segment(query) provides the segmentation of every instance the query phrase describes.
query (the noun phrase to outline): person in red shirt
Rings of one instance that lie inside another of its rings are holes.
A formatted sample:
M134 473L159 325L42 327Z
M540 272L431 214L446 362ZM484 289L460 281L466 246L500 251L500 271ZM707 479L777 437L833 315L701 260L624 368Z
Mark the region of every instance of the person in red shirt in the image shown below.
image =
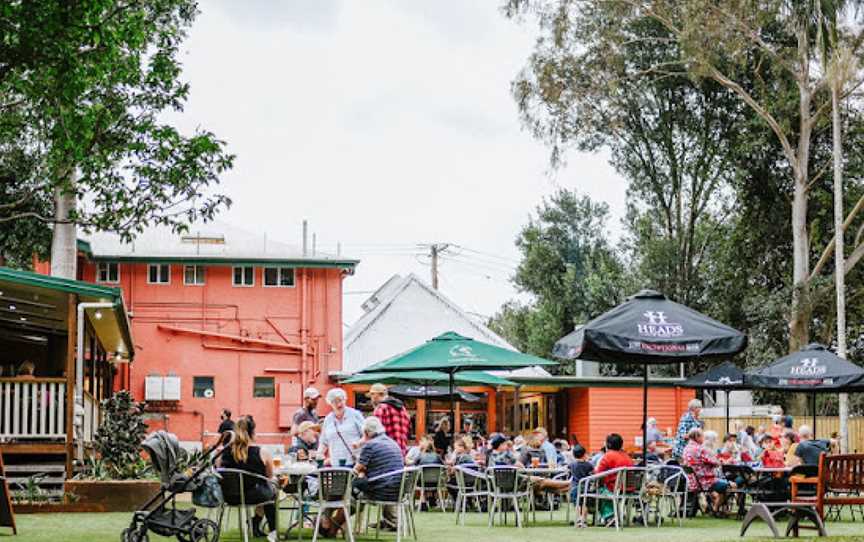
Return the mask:
M402 402L398 399L389 396L388 389L384 384L376 383L371 386L368 394L375 407L373 416L379 418L385 429L385 433L398 444L404 457L407 450L407 445L410 429L410 417Z
M785 468L785 459L782 450L775 449L775 439L770 435L765 435L760 443L763 450L761 457L762 466L766 468Z
M621 435L616 433L612 433L606 437L606 452L599 461L594 471L596 474L622 467L630 467L634 465L633 461L629 455L622 451L624 441ZM601 522L605 525L613 525L613 507L611 501L603 499L600 503ZM610 493L614 491L615 481L617 475L612 474L604 478L604 486L600 489Z

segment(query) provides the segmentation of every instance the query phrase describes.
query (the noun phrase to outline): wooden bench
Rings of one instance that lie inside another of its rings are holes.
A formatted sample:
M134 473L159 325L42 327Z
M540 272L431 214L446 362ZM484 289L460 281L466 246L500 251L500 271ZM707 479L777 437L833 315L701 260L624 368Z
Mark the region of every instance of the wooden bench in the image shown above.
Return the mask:
M813 504L820 517L825 518L825 506L864 505L864 454L844 455L835 455L829 456L824 453L820 456L818 473L817 477L796 477L790 478L791 490L791 499L792 503ZM800 486L806 486L810 491L803 490ZM815 495L812 489L815 485Z

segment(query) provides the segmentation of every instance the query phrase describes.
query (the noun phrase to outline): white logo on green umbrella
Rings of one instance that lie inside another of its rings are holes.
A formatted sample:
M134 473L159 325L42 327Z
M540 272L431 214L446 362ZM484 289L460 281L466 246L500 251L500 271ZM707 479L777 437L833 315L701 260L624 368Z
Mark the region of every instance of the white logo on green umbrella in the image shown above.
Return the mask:
M460 358L477 359L478 357L473 351L472 347L465 345L457 345L452 347L449 351L451 358Z

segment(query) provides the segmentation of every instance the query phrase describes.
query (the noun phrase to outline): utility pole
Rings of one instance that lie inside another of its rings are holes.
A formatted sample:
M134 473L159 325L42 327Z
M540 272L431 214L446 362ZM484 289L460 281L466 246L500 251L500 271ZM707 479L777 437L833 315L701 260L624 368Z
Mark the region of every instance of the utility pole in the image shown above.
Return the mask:
M446 251L449 246L447 243L433 243L429 245L431 262L431 283L434 290L438 290L438 269L439 255Z

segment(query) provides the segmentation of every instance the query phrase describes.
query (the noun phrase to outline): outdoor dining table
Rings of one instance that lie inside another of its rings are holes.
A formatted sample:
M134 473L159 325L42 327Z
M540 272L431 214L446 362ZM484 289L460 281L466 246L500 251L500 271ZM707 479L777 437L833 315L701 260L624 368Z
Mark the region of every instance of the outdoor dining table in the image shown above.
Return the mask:
M290 532L294 527L298 527L298 540L302 540L302 527L303 521L306 517L304 510L304 493L305 485L304 481L307 476L312 476L316 475L318 468L314 462L294 462L292 463L284 463L274 469L274 476L278 479L284 479L288 482L283 485L279 495L286 495L282 498L277 497L277 513L278 513L280 502L285 498L292 497L296 500L298 508L297 520L292 522L285 531L284 538L287 538Z
M530 477L553 478L558 475L565 474L570 474L566 466L556 467L540 466L538 467L527 467L520 469L520 473L528 477L529 491L531 491L533 499L533 483ZM545 491L550 513L550 520L554 518L554 497L552 491ZM532 506L534 520L536 523L536 508Z

